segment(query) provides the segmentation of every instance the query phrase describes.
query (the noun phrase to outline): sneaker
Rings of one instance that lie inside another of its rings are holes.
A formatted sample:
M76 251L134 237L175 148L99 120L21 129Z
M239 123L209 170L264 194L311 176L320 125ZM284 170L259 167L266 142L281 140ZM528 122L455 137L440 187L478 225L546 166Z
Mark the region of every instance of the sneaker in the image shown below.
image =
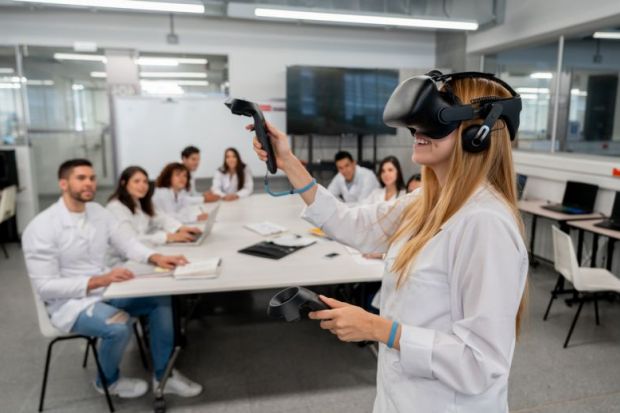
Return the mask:
M198 395L202 392L203 388L201 385L192 381L183 375L177 370L173 368L173 372L166 382L164 390L164 394L174 394L183 397L194 397ZM157 389L159 383L154 377L153 382L153 392Z
M121 398L135 398L143 396L148 390L148 384L145 380L134 378L119 378L115 383L108 387L109 394L117 396ZM105 394L104 389L95 383L95 389L101 394Z

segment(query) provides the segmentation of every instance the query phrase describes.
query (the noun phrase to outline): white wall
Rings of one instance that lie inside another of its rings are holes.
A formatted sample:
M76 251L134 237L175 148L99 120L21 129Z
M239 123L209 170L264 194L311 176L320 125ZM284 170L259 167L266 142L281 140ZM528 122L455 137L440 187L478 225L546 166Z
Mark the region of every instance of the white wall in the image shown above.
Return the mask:
M540 43L556 38L561 34L568 35L620 24L620 2L616 0L597 0L592 2L581 0L506 0L505 15L504 23L490 29L468 34L467 45L467 53L488 53L525 44Z

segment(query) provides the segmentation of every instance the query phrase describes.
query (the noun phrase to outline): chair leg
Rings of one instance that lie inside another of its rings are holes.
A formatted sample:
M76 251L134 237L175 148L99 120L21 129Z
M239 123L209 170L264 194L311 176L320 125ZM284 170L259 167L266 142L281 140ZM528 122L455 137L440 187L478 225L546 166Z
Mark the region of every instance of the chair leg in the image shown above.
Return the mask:
M594 300L595 315L596 321L596 325L599 326L600 324L599 312L598 301L598 297L596 296L595 295Z
M85 368L87 367L88 356L89 356L90 345L91 344L87 343L84 356L83 363L82 367Z
M556 299L556 296L554 292L553 294L552 292L551 297L544 315L543 320L544 321L546 321L548 317L550 310L554 300Z
M45 393L46 391L47 381L49 370L53 345L57 342L56 338L49 343L47 350L45 366L44 371L43 380L40 397L39 407L38 411L41 412L43 411Z
M133 324L133 328L137 343L141 359L144 369L148 371L149 370L149 366L147 361L146 354L144 346L144 343L138 329L137 323L141 322L138 320Z
M546 321L548 317L553 302L557 297L558 292L560 291L563 279L562 280L563 275L559 275L553 290L551 292L551 297L543 318L543 321Z
M115 410L108 390L108 386L107 381L104 375L99 361L98 354L96 347L96 340L93 338L89 338L88 341L89 344L92 348L93 356L95 360L99 377L101 381L102 386L103 386L106 399L110 412L113 413Z
M563 348L566 348L568 344L579 316L584 304L584 300L582 297L578 308L573 320L568 334L564 343Z
M5 245L5 243L0 243L0 245L2 248L4 255L6 259L9 259L9 255Z

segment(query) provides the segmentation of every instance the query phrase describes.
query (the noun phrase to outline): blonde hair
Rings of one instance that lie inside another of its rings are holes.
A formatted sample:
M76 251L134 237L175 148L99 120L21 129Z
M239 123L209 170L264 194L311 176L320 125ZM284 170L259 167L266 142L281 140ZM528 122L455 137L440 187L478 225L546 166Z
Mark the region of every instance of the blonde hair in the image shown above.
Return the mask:
M450 164L445 186L441 189L437 177L431 168L424 166L422 170L422 193L403 212L401 219L402 224L389 239L390 245L398 240L407 239L390 269L398 275L398 287L403 284L417 256L424 247L439 231L442 225L462 207L480 185L486 182L491 186L510 209L523 237L524 231L523 222L518 210L515 172L513 166L510 136L507 128L501 120L497 122L487 139L490 139L490 147L481 153L470 153L463 150L460 138L464 129L473 124L480 124L480 120L463 122L457 131L457 139L450 160ZM510 93L498 83L482 78L465 78L451 81L452 92L465 104L476 98L488 96L511 97ZM527 300L527 286L523 294L516 319L516 333L519 334Z

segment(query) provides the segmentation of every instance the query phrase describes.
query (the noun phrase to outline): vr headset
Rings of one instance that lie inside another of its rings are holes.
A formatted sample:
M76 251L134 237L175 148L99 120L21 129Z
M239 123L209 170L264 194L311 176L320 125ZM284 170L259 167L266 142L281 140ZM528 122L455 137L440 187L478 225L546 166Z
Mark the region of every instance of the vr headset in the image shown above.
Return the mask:
M434 70L424 75L412 77L402 82L393 92L384 109L383 118L385 124L392 127L404 127L410 129L413 134L417 131L432 139L443 138L459 127L461 121L483 119L482 124L469 126L463 131L462 144L465 151L475 153L484 151L490 144L489 135L494 125L499 119L503 120L509 132L511 141L515 138L519 125L519 116L522 106L520 96L506 83L492 74L479 72L463 72L443 75L440 71ZM450 81L465 78L484 78L499 84L511 93L512 97L506 98L495 96L487 96L478 98L464 105L452 91Z

